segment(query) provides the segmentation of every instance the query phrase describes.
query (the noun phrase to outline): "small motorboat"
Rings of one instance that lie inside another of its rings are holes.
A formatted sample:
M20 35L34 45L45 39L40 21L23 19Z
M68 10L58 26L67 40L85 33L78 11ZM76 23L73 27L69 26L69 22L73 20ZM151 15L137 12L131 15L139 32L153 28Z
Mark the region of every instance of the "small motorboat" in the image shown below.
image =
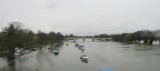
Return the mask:
M55 54L59 54L59 50L54 50L53 53Z
M82 62L87 63L88 63L88 56L86 55L81 55L80 58Z
M79 48L78 46L79 50L83 50L84 48L84 46L79 46Z
M77 43L76 42L75 47L78 47L80 45Z

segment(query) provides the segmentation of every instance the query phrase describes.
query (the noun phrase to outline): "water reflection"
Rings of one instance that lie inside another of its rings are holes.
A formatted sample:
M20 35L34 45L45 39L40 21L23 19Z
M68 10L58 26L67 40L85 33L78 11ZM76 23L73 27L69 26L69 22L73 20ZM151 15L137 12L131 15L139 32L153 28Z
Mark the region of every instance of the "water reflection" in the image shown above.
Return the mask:
M67 48L69 45L69 43L66 43Z
M8 54L6 58L7 58L8 64L9 65L15 65L15 58L14 54Z
M134 48L137 50L152 50L152 46L148 45L138 45L138 46Z
M9 70L15 71L16 70L15 66L16 62L15 63L15 58L14 54L10 53L6 54L8 55L4 55L6 56L2 58L6 59L6 66L0 67L0 71L11 71Z
M3 65L5 66L0 66L0 71L18 71L17 66L21 65L22 64L26 61L30 59L31 59L31 58L36 56L38 52L41 52L37 50L36 51L32 51L29 53L23 55L17 56L12 53L8 53L8 54L4 56L6 57L0 57L0 58L4 58L5 59L4 63L7 63ZM0 64L2 61L3 60L0 60ZM22 70L23 70L23 69L22 68ZM21 70L20 69L20 71L21 71Z
M80 49L83 54L85 50L84 49Z

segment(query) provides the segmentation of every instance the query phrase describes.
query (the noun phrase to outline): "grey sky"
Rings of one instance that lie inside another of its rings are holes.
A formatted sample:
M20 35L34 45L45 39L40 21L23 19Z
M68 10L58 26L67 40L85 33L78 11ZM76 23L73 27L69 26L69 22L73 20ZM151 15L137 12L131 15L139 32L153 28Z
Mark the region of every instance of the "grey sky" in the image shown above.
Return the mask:
M5 26L6 26L8 22L13 21L19 21L23 23L25 27L30 29L36 32L37 30L41 30L45 32L53 31L57 32L61 32L64 34L69 34L71 33L79 35L91 35L103 33L110 33L108 34L127 32L132 32L138 30L148 29L151 30L155 30L160 28L160 0L0 0L0 29Z

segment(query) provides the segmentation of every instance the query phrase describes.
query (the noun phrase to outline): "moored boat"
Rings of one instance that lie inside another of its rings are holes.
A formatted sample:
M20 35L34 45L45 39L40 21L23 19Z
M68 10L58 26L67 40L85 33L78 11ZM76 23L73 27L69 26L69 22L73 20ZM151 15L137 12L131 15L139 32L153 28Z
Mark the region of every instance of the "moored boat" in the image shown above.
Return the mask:
M84 54L80 56L81 61L85 63L88 63L88 56Z
M53 53L55 54L59 54L59 50L54 50Z

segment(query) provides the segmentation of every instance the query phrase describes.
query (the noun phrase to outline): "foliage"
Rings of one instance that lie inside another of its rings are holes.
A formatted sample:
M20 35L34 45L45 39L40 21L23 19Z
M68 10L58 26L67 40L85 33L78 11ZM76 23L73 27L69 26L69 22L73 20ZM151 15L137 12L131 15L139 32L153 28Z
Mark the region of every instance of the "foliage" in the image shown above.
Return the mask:
M102 34L98 35L95 35L95 38L109 38L109 35L107 34Z
M3 50L11 50L9 51L14 52L14 50L16 47L23 48L27 48L35 46L50 44L56 43L61 41L65 38L63 36L59 31L58 33L52 32L48 33L50 34L44 32L38 31L38 33L37 34L28 29L23 29L23 27L21 26L23 26L21 22L13 21L15 22L10 22L8 26L2 29L4 30L1 32L0 33L0 51Z
M126 33L118 34L114 34L110 35L111 39L112 37L114 41L119 41L133 43L140 43L140 41L144 41L144 43L152 44L154 40L159 40L160 42L160 37L158 33L160 33L158 30L156 31L142 30L141 31L137 31L132 33Z

